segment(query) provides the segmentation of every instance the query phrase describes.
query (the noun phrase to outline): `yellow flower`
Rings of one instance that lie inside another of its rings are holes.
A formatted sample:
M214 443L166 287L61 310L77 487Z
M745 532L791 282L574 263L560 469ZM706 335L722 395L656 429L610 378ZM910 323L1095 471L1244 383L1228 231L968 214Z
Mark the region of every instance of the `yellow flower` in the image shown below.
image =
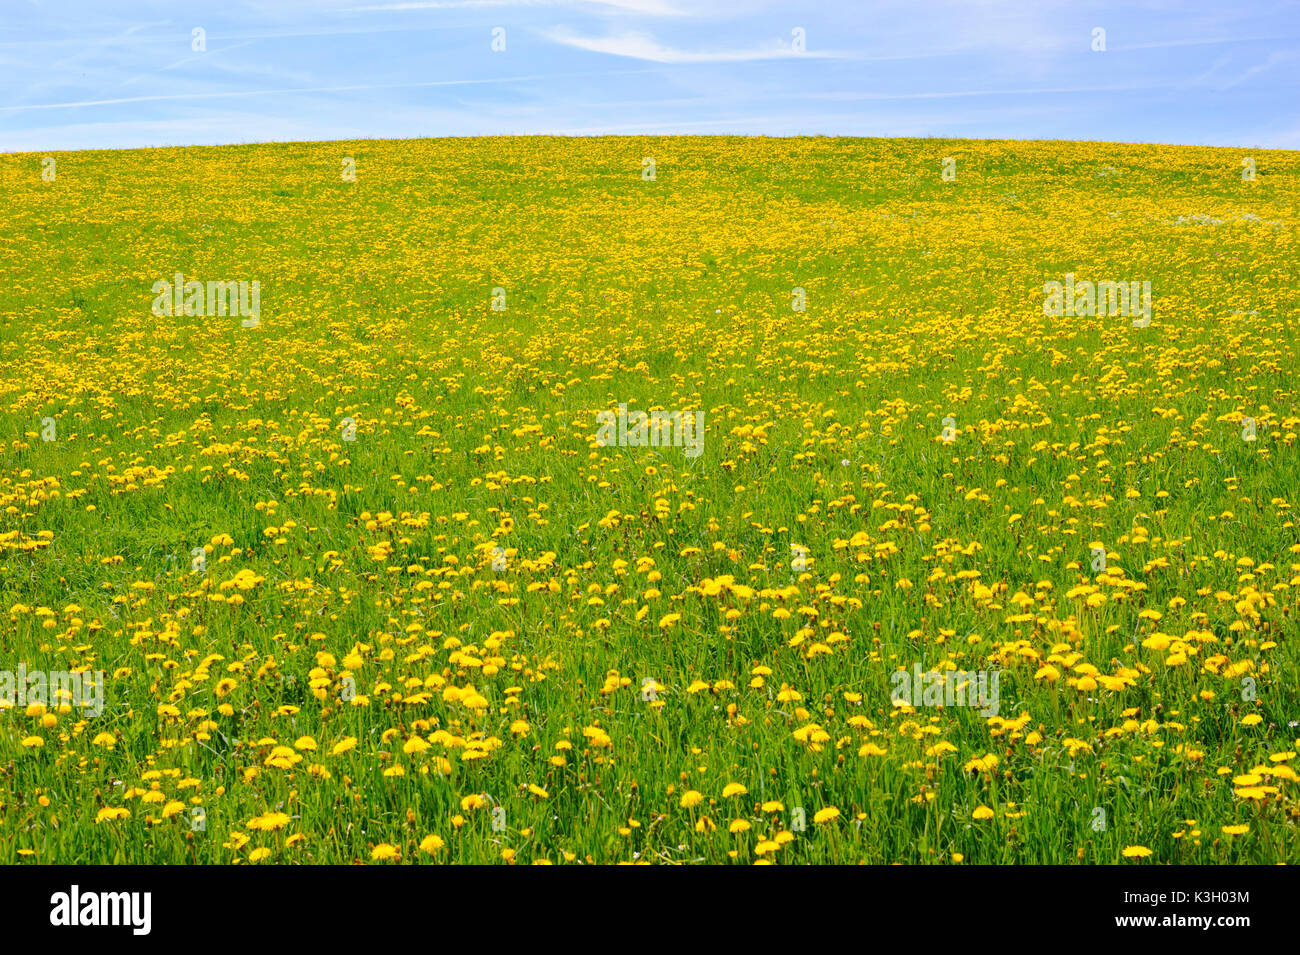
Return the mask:
M683 808L690 809L700 804L704 799L703 793L693 790L689 790L682 794L679 805Z
M288 814L282 812L272 811L251 819L247 823L248 828L257 830L270 831L277 830L284 827L292 820Z
M371 860L386 861L398 858L400 854L398 849L390 844L384 843L380 843L373 848L371 854Z
M348 735L336 743L331 752L331 755L337 756L352 750L357 744L357 739Z
M1143 858L1151 855L1153 851L1144 846L1138 845L1133 845L1127 847L1122 850L1122 855L1127 858Z
M435 834L431 834L424 837L419 845L419 849L425 853L432 854L446 846L444 840L439 836Z
M984 805L980 805L973 811L972 816L975 820L985 820L992 819L995 815L992 809Z
M990 772L997 766L999 761L997 756L993 754L987 754L986 756L974 758L967 762L963 769L968 772Z
M1239 835L1247 833L1250 828L1248 824L1236 824L1234 825L1225 825L1221 827L1222 832L1227 835Z

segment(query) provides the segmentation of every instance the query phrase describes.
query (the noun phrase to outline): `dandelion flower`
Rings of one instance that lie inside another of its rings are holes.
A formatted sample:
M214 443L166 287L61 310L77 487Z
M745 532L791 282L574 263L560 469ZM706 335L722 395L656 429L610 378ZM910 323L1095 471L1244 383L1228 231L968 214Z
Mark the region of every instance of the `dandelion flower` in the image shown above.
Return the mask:
M439 836L435 834L431 834L424 837L419 845L419 849L425 853L432 854L446 846L444 840Z

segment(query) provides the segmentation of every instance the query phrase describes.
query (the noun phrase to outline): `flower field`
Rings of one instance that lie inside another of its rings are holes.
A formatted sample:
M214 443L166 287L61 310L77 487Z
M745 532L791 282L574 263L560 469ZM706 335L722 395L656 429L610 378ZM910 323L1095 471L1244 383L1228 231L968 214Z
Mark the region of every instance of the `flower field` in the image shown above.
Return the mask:
M1084 863L1279 863L1300 857L1300 292L1300 152L1018 141L613 137L373 141L66 153L0 154L0 668L0 863ZM1044 285L1150 282L1149 319L1091 309L1049 315ZM601 415L620 408L697 421L699 444L600 437ZM992 674L993 706L895 693L899 673ZM95 701L23 684L30 673L103 675ZM257 314L211 309L211 283L259 283Z

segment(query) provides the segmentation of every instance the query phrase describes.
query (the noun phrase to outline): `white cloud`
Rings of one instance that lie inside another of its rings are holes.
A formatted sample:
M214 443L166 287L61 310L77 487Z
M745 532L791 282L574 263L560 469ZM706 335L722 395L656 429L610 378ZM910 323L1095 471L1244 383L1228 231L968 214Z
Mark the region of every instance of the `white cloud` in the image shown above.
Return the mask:
M600 37L581 36L565 28L556 28L544 32L544 36L554 42L582 50L667 64L740 62L762 60L807 58L838 59L845 55L827 51L794 52L789 45L774 43L770 46L741 50L687 51L665 46L648 33L631 31Z
M407 2L386 3L347 8L345 12L392 11L404 11L434 9L462 9L531 6L590 6L612 8L622 11L641 14L665 16L682 16L688 12L671 5L663 0L407 0Z
M467 86L485 86L543 81L560 77L583 77L606 76L645 72L641 70L601 70L577 72L464 79L455 79L393 83L262 89L248 89L143 95L51 103L0 106L0 113L9 113L116 105L132 103L219 99L285 95L353 92Z

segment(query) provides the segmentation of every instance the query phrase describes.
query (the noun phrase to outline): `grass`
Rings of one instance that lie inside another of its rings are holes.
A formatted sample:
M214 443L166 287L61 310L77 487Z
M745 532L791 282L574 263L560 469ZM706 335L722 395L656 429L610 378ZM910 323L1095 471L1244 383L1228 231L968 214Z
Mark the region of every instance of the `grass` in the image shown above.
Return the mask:
M98 715L55 701L0 710L0 860L48 863L652 862L907 863L1275 863L1297 854L1297 450L1296 152L1061 142L703 138L524 138L294 144L56 154L57 179L42 182L40 155L0 155L0 360L0 664L8 671L104 671L105 705ZM704 451L599 445L596 414L618 405L704 412ZM188 279L260 281L262 310L256 329L231 316L153 316L154 283L179 271ZM998 716L970 707L893 705L890 673L914 666L1000 672ZM1043 284L1077 279L1151 281L1154 318L1045 316ZM1258 181L1242 182L1243 156L1256 158Z

